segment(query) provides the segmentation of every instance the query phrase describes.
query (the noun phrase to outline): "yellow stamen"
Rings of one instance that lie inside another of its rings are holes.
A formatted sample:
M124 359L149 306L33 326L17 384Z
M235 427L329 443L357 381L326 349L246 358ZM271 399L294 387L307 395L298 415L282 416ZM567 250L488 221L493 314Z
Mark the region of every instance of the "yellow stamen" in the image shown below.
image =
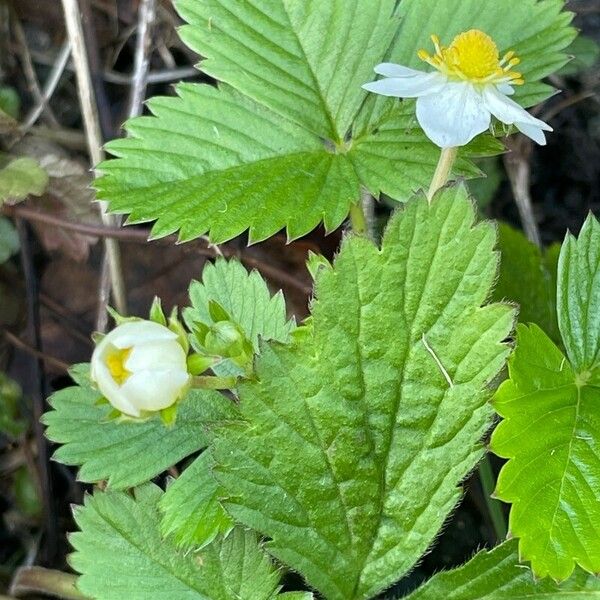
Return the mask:
M105 362L113 379L117 384L122 385L128 378L132 374L126 369L125 364L132 350L131 346L130 348L121 349L115 348L111 349L106 356Z
M442 46L437 35L430 36L436 52L431 56L424 48L418 51L418 57L446 75L450 79L466 81L479 85L490 84L508 83L512 85L520 85L525 83L521 74L511 69L521 62L512 50L507 52L501 59L497 46L491 37L476 28L457 35L448 47Z

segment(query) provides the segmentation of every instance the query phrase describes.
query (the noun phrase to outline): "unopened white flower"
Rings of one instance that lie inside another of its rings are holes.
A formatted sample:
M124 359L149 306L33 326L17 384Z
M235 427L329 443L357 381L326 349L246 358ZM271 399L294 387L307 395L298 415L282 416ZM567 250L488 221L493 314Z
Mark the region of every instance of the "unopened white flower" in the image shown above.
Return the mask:
M97 345L91 359L91 377L107 400L119 411L130 416L139 417L143 411L158 411L169 407L182 397L186 391L190 381L190 376L187 369L186 354L178 340L178 335L166 327L155 322L139 320L123 323L106 335Z
M363 85L363 89L383 95L404 98L417 98L416 109L417 120L428 137L441 148L463 146L490 127L492 115L505 124L514 125L523 133L541 145L546 143L544 131L553 131L549 125L529 114L525 109L508 97L514 93L513 86L525 83L522 75L512 69L520 62L513 51L507 53L501 59L495 42L484 32L472 29L455 37L449 47L442 46L437 36L431 36L436 52L432 55L421 49L417 56L437 70L432 72L425 72L390 63L381 63L373 70L386 78Z

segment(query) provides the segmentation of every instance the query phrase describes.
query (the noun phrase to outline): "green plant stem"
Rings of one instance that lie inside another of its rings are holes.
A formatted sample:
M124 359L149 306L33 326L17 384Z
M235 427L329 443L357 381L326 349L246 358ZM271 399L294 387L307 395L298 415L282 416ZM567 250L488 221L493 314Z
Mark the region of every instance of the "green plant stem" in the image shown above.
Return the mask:
M435 193L447 183L453 165L456 159L458 152L458 148L454 147L455 148L443 148L433 177L429 189L427 196L429 203L432 200Z
M495 480L488 454L479 464L479 476L485 500L495 533L499 541L503 541L507 535L507 526L500 502L492 497L495 487Z
M206 376L194 376L192 379L192 387L198 389L203 389L222 390L235 388L238 378L232 376L230 377Z
M356 204L352 204L350 208L350 218L352 229L354 232L360 235L366 235L368 229L367 224L362 205L362 201L360 199Z

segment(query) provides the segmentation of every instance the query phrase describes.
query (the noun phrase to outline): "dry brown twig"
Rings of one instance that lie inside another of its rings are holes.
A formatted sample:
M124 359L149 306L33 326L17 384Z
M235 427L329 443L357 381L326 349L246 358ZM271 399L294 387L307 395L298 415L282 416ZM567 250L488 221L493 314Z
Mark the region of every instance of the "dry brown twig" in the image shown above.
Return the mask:
M90 158L93 167L102 162L104 155L102 148L102 139L96 103L94 97L79 8L77 0L62 0L68 36L70 41L75 69L77 77L79 97ZM106 258L108 265L109 278L100 281L99 290L99 304L97 324L98 331L105 331L108 323L106 309L105 300L108 295L105 290L108 279L112 289L115 306L121 314L126 314L126 297L121 264L119 247L115 239L104 238ZM108 205L102 200L99 204L102 221L105 225L111 227L116 225L116 219L107 213Z

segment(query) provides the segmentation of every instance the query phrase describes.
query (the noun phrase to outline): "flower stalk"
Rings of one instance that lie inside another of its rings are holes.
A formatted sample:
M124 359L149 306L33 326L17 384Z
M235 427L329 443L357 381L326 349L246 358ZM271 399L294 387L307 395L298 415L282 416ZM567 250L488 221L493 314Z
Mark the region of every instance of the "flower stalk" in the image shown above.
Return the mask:
M430 204L436 192L444 186L448 181L452 168L457 157L458 151L457 146L452 148L443 148L427 194L427 199Z

